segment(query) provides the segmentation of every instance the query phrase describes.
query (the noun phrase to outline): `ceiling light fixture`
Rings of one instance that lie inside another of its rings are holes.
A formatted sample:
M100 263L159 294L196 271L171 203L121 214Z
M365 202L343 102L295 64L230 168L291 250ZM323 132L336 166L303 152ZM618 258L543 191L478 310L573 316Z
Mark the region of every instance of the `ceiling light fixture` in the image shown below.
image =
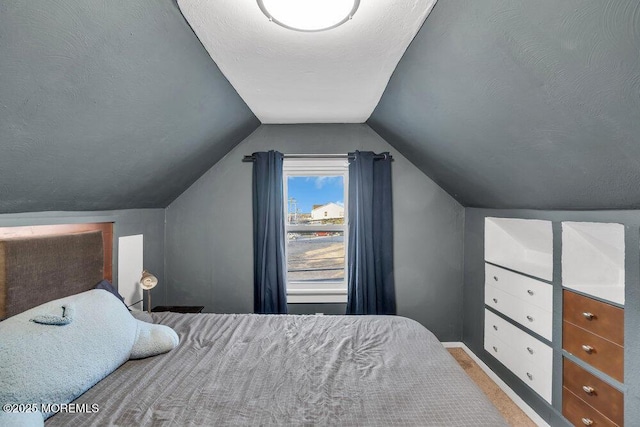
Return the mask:
M294 30L308 32L313 32L327 30L341 25L351 19L358 8L360 0L257 0L258 5L264 14L272 21L283 27Z

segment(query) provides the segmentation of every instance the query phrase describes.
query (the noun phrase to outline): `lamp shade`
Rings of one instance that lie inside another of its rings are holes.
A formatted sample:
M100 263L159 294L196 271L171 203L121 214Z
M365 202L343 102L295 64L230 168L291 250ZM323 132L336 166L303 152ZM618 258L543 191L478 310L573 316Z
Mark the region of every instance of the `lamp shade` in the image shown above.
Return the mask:
M142 274L142 276L140 280L140 285L144 290L148 290L152 289L158 284L158 280L157 277L145 270L144 270Z

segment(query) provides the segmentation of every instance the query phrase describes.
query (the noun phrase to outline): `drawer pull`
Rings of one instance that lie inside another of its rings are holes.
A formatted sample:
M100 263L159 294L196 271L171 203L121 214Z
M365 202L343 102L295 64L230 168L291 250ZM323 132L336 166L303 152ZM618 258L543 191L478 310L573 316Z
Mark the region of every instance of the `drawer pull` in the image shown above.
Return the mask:
M534 354L534 350L530 347L527 347L527 351L532 355Z
M581 387L585 393L589 395L593 395L595 391L595 389L594 388L590 386L585 385Z
M589 426L593 425L593 420L592 420L589 418L583 418L581 419L582 423L586 426Z
M491 347L493 348L494 352L497 352L498 350L496 346Z
M534 318L532 316L528 315L526 317L528 321L533 322L534 320Z
M533 380L533 375L528 372L526 374L529 379L529 380Z
M583 312L582 314L585 318L585 319L589 320L593 320L595 317L596 316L592 313L588 312Z
M532 296L534 295L534 291L530 290L527 290L527 293Z
M495 325L493 325L493 328L496 332L498 329L499 328Z
M586 353L591 354L594 350L594 348L592 346L588 345L582 345L582 348Z
M497 276L493 276L494 281L498 281L499 280Z
M494 303L497 303L498 302L497 298L494 298L492 299Z

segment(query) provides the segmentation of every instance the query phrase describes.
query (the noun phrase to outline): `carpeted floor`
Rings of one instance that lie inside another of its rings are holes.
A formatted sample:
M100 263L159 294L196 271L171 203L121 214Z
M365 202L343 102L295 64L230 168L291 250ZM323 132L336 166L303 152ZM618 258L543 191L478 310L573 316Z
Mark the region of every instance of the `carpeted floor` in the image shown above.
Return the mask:
M468 355L462 348L447 348L451 354L461 366L464 370L478 385L494 404L510 425L520 427L536 427L536 425L500 388Z

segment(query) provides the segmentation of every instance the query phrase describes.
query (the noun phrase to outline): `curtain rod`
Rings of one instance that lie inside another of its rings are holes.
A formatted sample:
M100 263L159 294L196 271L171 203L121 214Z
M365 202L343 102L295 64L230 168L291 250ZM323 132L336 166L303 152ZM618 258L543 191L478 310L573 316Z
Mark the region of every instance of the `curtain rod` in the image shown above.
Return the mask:
M318 158L341 159L354 159L356 156L345 154L283 154L283 158L298 158L302 159L309 158L313 159ZM245 155L242 160L244 162L251 162L255 161L255 157L252 155ZM387 157L393 161L392 155L378 154L380 155L374 155L374 159L383 159Z

